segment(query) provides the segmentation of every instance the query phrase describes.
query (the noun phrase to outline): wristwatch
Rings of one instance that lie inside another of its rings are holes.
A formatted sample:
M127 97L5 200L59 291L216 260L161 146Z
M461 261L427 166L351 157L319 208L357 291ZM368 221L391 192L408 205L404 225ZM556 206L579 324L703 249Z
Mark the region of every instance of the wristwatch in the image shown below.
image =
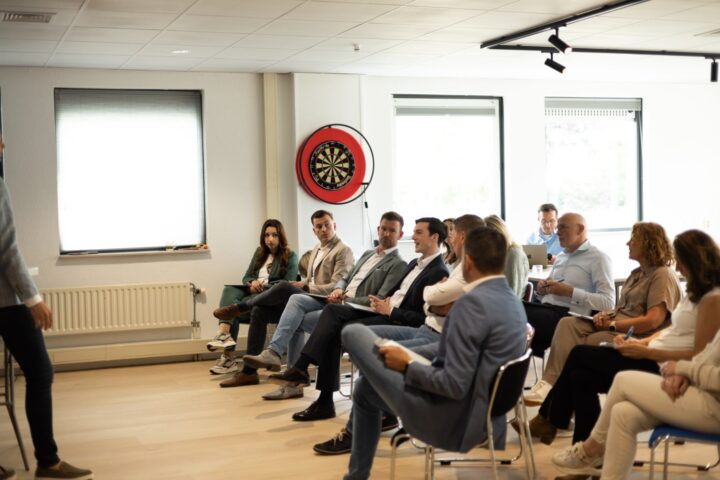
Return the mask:
M608 331L612 332L616 332L616 321L614 320L612 321L611 321L608 327Z

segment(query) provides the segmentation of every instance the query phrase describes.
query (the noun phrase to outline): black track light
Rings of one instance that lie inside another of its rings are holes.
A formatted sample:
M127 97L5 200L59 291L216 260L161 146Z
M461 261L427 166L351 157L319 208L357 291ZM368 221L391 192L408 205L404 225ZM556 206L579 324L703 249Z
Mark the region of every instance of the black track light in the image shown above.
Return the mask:
M545 61L545 65L553 69L559 73L561 74L565 72L564 71L566 67L558 62L554 61L552 52L549 59L548 57Z
M549 37L548 40L558 51L564 54L569 54L572 52L572 48L565 42L559 37L559 32L557 28L554 34Z
M718 66L717 59L713 59L713 60L711 64L711 72L710 81L714 83L718 83Z

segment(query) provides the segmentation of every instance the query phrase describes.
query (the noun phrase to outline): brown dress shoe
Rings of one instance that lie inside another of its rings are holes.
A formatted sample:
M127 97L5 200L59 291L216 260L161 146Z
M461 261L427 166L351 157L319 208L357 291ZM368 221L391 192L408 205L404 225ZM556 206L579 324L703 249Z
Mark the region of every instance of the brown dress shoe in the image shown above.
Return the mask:
M243 313L247 311L247 309L238 304L231 304L226 306L218 308L214 310L213 315L217 318L221 320L229 321Z
M233 375L233 377L220 383L220 387L225 388L236 387L250 385L255 385L259 384L259 377L257 373L253 374L247 374L242 372L238 372Z
M539 414L529 421L529 425L532 437L540 439L541 443L549 445L554 441L557 433L557 428L548 420ZM511 422L512 428L519 433L520 427L517 418Z

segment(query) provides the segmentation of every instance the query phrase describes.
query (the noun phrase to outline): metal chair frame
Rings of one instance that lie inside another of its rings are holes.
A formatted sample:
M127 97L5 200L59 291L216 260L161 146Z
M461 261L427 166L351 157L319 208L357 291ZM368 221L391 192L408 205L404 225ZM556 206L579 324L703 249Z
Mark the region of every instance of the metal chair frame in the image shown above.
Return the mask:
M648 442L650 449L650 480L654 479L655 459L655 455L656 449L659 445L664 443L663 471L663 479L668 479L668 468L671 464L673 466L694 468L700 471L708 471L716 466L720 465L720 435L705 434L667 425L661 425L656 427ZM695 464L669 462L669 446L671 442L689 442L716 445L718 452L718 457L715 463ZM633 465L638 466L644 465L645 461L635 461Z
M15 375L12 355L5 344L3 357L4 385L2 392L0 394L0 406L5 406L8 412L18 444L23 462L26 471L30 470L28 461L17 419L15 413L14 390Z

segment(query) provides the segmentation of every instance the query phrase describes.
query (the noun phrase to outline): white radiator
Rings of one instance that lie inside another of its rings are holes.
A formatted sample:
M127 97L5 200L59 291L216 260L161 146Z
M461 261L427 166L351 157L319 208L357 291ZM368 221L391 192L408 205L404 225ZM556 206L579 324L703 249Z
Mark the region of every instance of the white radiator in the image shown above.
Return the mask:
M48 335L60 335L177 327L193 327L194 310L193 299L194 286L190 283L163 283L159 284L137 284L55 289L41 290L45 301L53 313L53 328L45 333Z

